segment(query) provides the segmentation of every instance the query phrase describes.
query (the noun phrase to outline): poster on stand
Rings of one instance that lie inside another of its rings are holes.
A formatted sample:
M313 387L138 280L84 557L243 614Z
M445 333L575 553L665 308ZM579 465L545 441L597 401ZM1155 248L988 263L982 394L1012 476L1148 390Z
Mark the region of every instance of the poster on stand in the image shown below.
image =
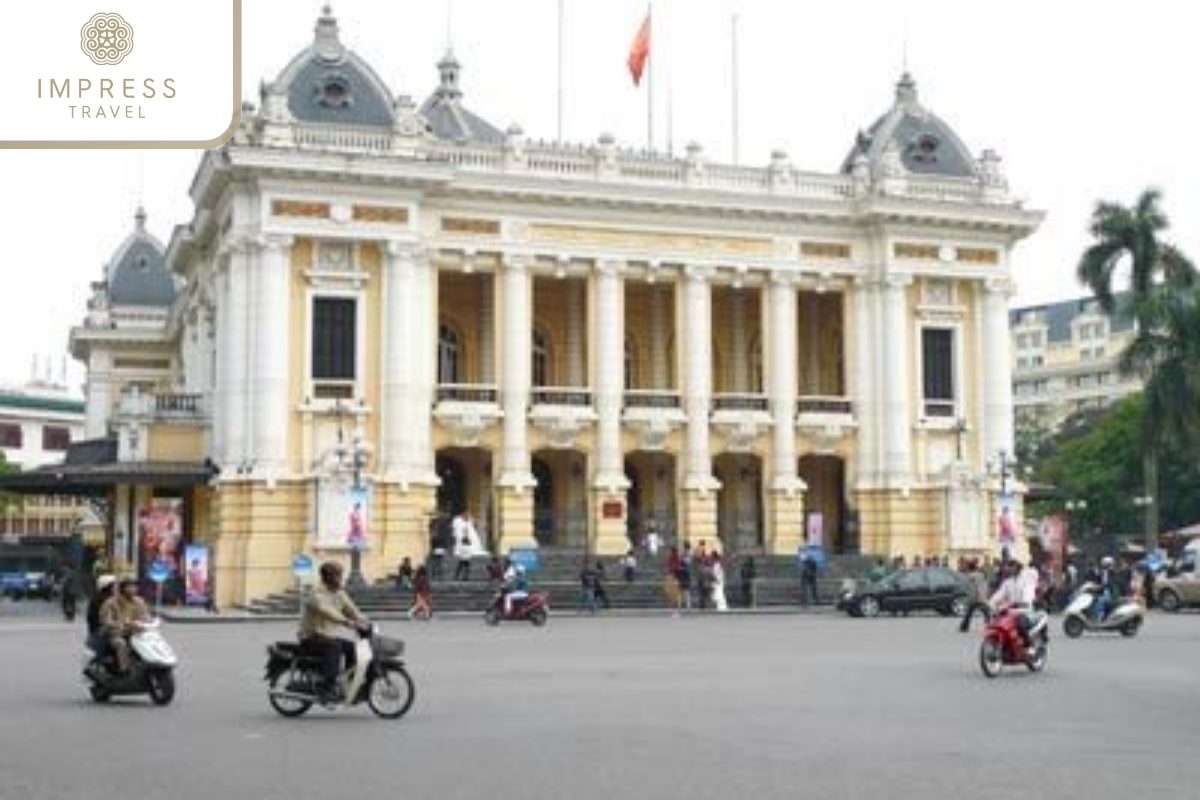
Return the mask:
M207 606L210 602L210 582L209 577L210 561L209 550L206 545L198 544L189 544L184 548L185 601L187 605Z
M319 509L316 547L330 549L352 549L365 550L370 548L369 525L370 488L364 485L356 486L349 482L331 480L322 482L319 494Z

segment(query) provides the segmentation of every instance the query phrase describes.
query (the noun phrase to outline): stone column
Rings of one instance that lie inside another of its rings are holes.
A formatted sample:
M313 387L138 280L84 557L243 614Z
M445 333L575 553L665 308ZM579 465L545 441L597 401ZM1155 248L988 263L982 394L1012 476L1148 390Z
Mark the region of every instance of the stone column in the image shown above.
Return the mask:
M712 398L712 346L710 269L689 266L684 272L683 312L677 322L676 340L684 347L685 366L683 407L687 418L685 453L684 490L682 534L695 542L701 539L716 541L716 492L721 486L712 472L710 445L710 413Z
M533 543L533 501L532 490L536 483L530 468L530 456L527 443L527 422L531 388L532 309L528 265L525 257L508 255L503 260L502 311L502 348L503 374L500 382L501 404L504 417L500 475L497 487L499 498L499 546L502 551Z
M225 255L225 267L223 271L221 312L218 321L218 349L220 353L217 378L218 410L215 426L219 428L224 445L220 465L225 475L232 475L248 457L245 401L249 388L247 384L247 354L248 288L247 247L241 240L229 243Z
M665 320L663 295L669 288L657 283L651 285L650 294L650 377L649 388L661 391L674 388L671 384L666 345L668 337L664 324Z
M1009 278L986 280L982 286L982 322L981 331L984 369L981 389L983 410L982 440L985 458L994 458L1002 449L1011 457L1014 451L1012 384L1012 369L1008 320L1008 302L1015 288Z
M882 400L883 434L883 478L889 488L900 489L911 481L911 441L912 417L909 406L910 390L908 368L910 361L909 316L907 312L907 289L913 283L910 275L888 275L882 283L882 385L880 395Z
M269 480L280 477L287 471L288 385L290 357L290 255L293 239L289 236L269 235L256 241L258 256L256 266L255 348L252 401L254 410L254 453L257 471Z
M767 510L769 518L765 543L770 553L794 553L803 537L804 484L797 474L796 429L795 424L797 399L798 331L797 297L791 276L780 273L772 273L768 297L769 307L767 385L772 421L771 484Z
M629 483L625 476L621 443L621 412L623 404L624 374L624 329L622 263L614 260L602 260L596 264L594 279L595 315L593 328L597 336L597 356L592 379L595 407L598 414L595 462L592 483L592 510L596 552L603 554L621 553L626 549L626 493Z
M388 481L407 480L411 466L411 451L409 446L408 427L412 422L412 404L418 379L419 315L415 306L419 302L413 260L413 247L409 242L386 241L383 270L382 323L383 331L382 405L381 412L383 428L381 462L384 479Z
M854 366L851 376L850 394L853 404L855 420L858 426L855 474L855 488L862 489L876 486L880 478L878 447L880 405L874 377L876 373L880 339L878 332L877 301L879 284L874 278L856 278L852 292L853 312L854 316L851 328L854 338Z
M113 415L111 373L112 356L106 351L93 350L89 355L86 395L85 430L85 439L103 438L108 433L108 424Z
M585 351L585 338L584 329L586 318L583 299L584 285L582 281L571 279L565 282L567 317L567 356L565 385L572 387L581 387L585 385L585 368L586 364Z

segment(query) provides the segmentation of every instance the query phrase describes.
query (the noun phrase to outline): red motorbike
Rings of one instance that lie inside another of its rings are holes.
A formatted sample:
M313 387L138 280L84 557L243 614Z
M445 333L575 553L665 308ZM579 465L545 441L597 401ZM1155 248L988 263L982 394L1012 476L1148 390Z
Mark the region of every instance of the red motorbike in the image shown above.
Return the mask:
M549 596L543 592L531 592L523 597L514 597L511 601L509 613L505 613L505 593L501 591L495 594L488 608L485 612L485 621L490 625L497 625L502 621L527 621L534 625L539 627L545 624L548 618L549 606Z
M1032 612L1029 619L1029 630L1026 637L1022 636L1019 625L1024 612L1020 609L1004 608L992 616L985 630L979 657L982 671L989 678L997 677L1004 665L1025 665L1032 673L1044 670L1048 655L1048 616L1042 612Z

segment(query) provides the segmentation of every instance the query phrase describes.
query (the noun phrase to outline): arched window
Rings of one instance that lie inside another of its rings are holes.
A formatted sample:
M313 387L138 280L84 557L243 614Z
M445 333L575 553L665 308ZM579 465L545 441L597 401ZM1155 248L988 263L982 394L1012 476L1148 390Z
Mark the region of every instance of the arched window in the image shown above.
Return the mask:
M438 381L442 384L455 384L460 382L460 368L462 357L460 339L458 332L448 324L442 323L439 327L438 368Z
M551 361L549 339L543 330L535 328L533 332L532 377L534 386L551 386L550 365Z

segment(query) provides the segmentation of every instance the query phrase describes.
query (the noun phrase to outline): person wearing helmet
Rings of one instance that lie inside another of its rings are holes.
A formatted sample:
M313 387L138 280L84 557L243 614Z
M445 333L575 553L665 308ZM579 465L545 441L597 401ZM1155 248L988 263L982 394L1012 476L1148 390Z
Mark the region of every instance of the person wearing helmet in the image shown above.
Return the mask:
M1033 609L1039 580L1037 570L1030 566L1026 566L1016 559L1010 559L1007 563L1007 577L989 600L989 605L994 614L1004 608L1012 608L1019 611L1018 627L1025 645L1029 645L1028 632L1031 627L1032 618L1030 613Z
M126 576L119 581L116 594L106 600L100 607L100 620L104 635L109 645L116 654L119 671L126 672L130 667L130 648L128 637L141 629L143 624L151 618L145 602L138 594L138 580L131 576Z
M117 578L111 574L102 574L97 577L95 585L95 591L88 604L86 611L87 634L86 645L94 654L93 663L101 663L110 653L107 639L103 634L103 628L100 617L100 611L102 606L113 594Z
M528 598L528 580L524 566L514 564L511 560L506 559L507 564L501 589L504 603L504 613L506 617L511 615L513 601Z
M1098 588L1096 598L1091 608L1095 621L1099 622L1104 620L1115 603L1117 596L1117 582L1114 558L1110 556L1105 556L1101 559L1100 567L1095 576L1095 582Z
M354 662L354 644L339 636L339 628L363 625L367 621L342 587L343 567L337 562L324 562L319 569L319 584L310 593L305 602L299 633L302 649L320 659L321 667L321 684L317 690L326 699L337 700L337 680L344 654L348 666Z

